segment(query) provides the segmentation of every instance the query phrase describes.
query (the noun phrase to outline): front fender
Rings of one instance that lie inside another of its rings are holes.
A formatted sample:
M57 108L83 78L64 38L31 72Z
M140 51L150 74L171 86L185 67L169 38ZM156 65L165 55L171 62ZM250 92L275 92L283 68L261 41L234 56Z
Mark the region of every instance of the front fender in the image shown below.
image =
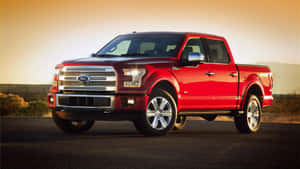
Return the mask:
M180 92L180 88L178 83L176 79L170 72L164 71L158 71L153 73L152 73L150 77L147 80L146 85L149 86L148 91L147 89L147 94L150 94L155 86L160 82L162 81L166 81L170 83L175 89L178 94Z

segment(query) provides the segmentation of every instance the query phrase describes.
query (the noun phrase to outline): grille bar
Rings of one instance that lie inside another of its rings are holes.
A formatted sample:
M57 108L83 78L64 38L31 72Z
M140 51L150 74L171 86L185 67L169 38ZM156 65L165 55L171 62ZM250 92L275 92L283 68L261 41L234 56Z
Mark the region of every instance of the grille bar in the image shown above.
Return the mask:
M89 76L90 78L90 80L95 81L116 81L116 76ZM59 80L64 81L78 81L79 76L59 76ZM84 75L86 74L81 74Z
M116 87L100 86L59 86L59 90L64 90L79 91L115 91L116 89Z
M115 86L115 81L90 81L85 83L78 81L62 81L61 84L63 86L82 86L80 87L89 86L105 86L103 87L108 86Z
M107 76L105 77L111 76L115 76L115 72L60 72L60 75L63 76L76 76L81 75L96 76Z
M110 66L65 66L64 68L63 66L62 72L114 72L114 69Z

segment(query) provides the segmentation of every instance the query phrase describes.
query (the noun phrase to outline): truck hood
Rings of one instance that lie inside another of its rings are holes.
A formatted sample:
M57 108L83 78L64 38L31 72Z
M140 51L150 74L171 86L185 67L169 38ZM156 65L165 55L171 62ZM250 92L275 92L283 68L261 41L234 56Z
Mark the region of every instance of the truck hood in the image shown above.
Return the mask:
M87 58L82 58L71 60L64 61L62 64L97 64L101 65L103 64L108 65L123 64L136 65L147 64L164 63L168 63L173 62L171 63L175 62L169 58L147 57L89 57Z

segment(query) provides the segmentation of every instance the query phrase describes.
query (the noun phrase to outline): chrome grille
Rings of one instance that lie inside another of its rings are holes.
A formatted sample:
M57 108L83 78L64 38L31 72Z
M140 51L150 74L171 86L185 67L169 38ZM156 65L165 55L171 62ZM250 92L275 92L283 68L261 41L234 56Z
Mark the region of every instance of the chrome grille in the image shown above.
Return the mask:
M116 91L117 81L117 77L116 72L113 68L112 66L64 66L61 70L59 74L59 78L58 89L64 91ZM86 77L85 78L84 80L80 80L81 75L82 76Z

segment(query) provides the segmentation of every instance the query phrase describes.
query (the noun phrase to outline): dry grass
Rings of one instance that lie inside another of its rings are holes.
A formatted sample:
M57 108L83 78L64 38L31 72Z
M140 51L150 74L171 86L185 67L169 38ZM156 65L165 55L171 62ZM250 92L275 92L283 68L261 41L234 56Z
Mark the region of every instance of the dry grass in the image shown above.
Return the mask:
M274 101L272 106L264 108L263 111L263 112L270 113L291 114L300 114L300 95L275 95L274 97Z
M47 102L42 100L33 100L28 102L24 100L24 98L18 95L14 94L8 94L0 93L0 116L12 116L10 117L19 116L35 116L39 117L44 115L48 113L49 111L47 104Z

